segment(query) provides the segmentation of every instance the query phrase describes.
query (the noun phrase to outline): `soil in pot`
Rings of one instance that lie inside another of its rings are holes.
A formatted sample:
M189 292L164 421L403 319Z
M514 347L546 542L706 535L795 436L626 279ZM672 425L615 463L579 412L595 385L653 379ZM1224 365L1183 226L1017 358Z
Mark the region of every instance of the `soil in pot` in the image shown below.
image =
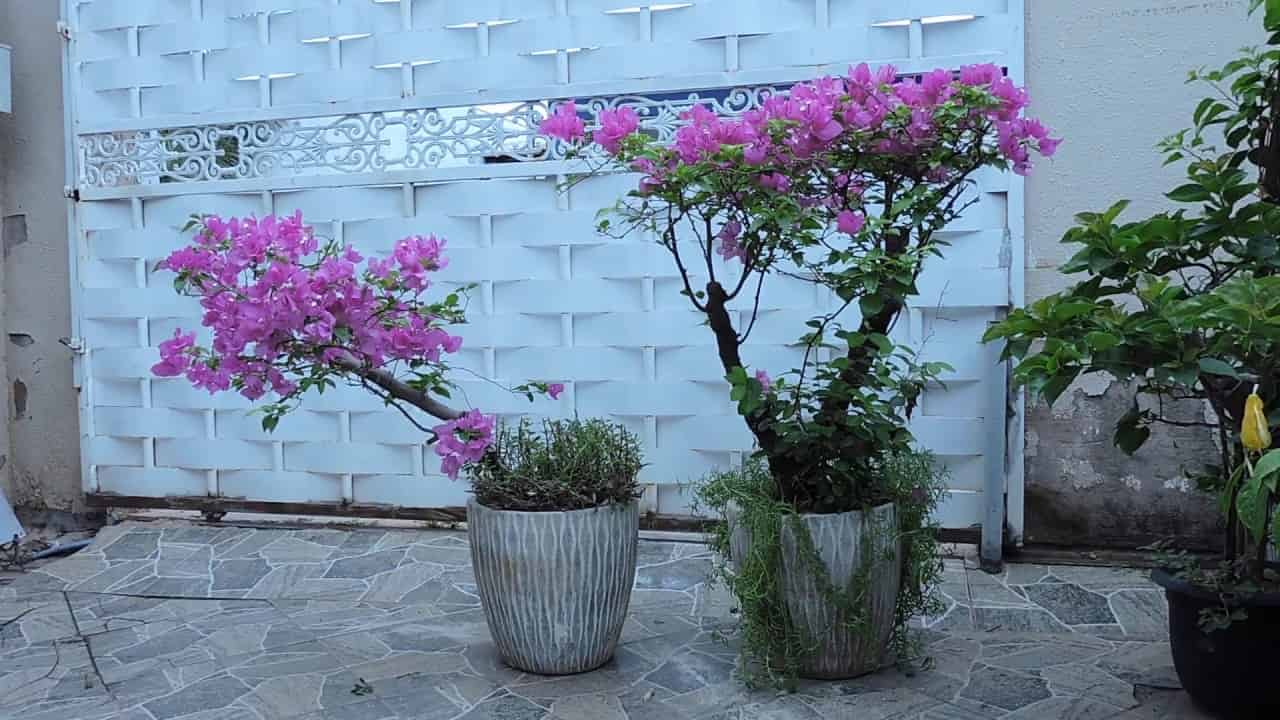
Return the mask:
M635 574L639 511L638 503L561 512L522 512L491 509L472 500L468 509L468 533L477 586L486 619L499 654L508 665L524 671L547 675L573 674L593 670L612 659L627 613Z
M1162 569L1152 572L1153 581L1165 588L1169 607L1170 643L1176 671L1183 686L1197 705L1218 717L1228 719L1280 718L1280 690L1277 685L1277 660L1280 656L1280 591L1233 598L1232 607L1245 610L1247 619L1232 621L1227 628L1205 632L1200 626L1201 610L1223 607L1219 595L1174 577Z
M864 512L799 515L799 519L812 539L812 546L826 572L822 579L803 554L804 544L788 518L783 520L781 536L783 598L792 622L813 648L800 664L799 676L814 679L847 679L878 670L882 666L894 624L901 569L901 555L896 508L891 502ZM731 554L736 558L746 557L751 540L746 528L734 523L737 515L731 507L727 514L731 529ZM857 618L833 601L824 589L830 587L852 594L853 606L863 608Z

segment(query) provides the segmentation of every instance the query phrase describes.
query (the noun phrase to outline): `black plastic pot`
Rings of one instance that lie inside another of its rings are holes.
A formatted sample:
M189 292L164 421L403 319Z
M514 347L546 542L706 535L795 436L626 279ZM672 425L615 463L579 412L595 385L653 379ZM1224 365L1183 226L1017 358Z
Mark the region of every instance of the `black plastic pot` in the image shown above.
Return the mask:
M1276 659L1280 656L1280 592L1263 593L1231 598L1230 607L1246 610L1247 619L1233 622L1225 629L1206 633L1199 626L1201 609L1222 607L1222 600L1219 595L1176 578L1161 569L1152 572L1152 580L1164 588L1168 599L1170 640L1175 669L1184 688L1198 706L1219 718L1250 720L1256 718L1280 719L1280 676Z

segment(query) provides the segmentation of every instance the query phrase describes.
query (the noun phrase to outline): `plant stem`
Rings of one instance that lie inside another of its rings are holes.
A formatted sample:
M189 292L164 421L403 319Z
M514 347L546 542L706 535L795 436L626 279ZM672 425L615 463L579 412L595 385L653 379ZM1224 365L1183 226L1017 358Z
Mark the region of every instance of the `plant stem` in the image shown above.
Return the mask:
M1269 497L1265 504L1265 513L1260 535L1254 550L1254 579L1261 586L1265 579L1265 572L1267 565L1268 550L1270 543L1270 523L1273 512L1273 507Z
M376 385L384 390L392 397L408 403L441 420L447 421L457 419L463 415L462 411L448 406L431 397L425 392L415 389L385 370L368 367L361 364L353 358L340 358L333 361L334 365Z

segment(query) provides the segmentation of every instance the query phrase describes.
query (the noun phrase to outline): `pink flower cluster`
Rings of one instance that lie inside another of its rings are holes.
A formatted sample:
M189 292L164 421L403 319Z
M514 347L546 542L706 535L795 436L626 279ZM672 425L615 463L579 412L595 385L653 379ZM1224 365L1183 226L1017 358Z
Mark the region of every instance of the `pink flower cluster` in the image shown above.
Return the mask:
M369 259L368 270L375 277L381 280L394 279L406 288L414 290L425 290L429 284L428 273L440 270L447 266L447 261L443 255L445 240L432 235L426 236L410 236L397 243L390 257L383 259Z
M585 123L578 114L576 104L572 99L558 105L553 113L540 124L540 130L543 134L560 139L567 142L575 142L584 138L585 134Z
M450 479L455 479L464 465L481 459L492 442L494 436L495 420L493 416L486 415L477 410L470 410L457 419L446 422L433 428L437 435L435 451L441 458L441 469Z
M572 144L589 139L645 176L640 183L641 195L658 190L676 167L709 161L726 168L736 165L735 155L722 153L729 147L741 152L741 162L747 168L760 168L755 182L762 188L783 194L798 192L792 185L810 180L827 152L859 157L868 167L880 159L920 163L918 174L930 183L948 183L956 174L935 151L958 143L956 133L968 133L980 146L1022 175L1030 170L1032 152L1051 157L1060 143L1039 121L1022 117L1028 101L1026 92L1009 79L999 67L991 64L964 66L956 73L941 68L916 77L898 78L895 67L888 65L873 69L864 63L851 68L845 77L826 77L793 86L788 93L769 96L760 107L737 117L721 117L699 104L680 114L683 122L669 146L641 154L622 153L624 138L638 129L638 118L630 108L606 110L598 116L599 129L588 134L573 102L563 103L541 127L542 132ZM867 223L860 194L874 175L851 177L843 172L835 182L821 188L808 187L798 201L805 207L825 206L840 232L855 237ZM718 234L718 253L726 258L746 258L737 222L728 221Z
M786 95L778 94L766 99L762 106L737 118L721 118L700 104L681 114L685 124L678 130L671 148L681 163L696 163L715 155L725 146L743 146L744 159L749 165L778 164L784 166L792 159L805 159L838 143L873 140L873 150L890 154L907 154L935 142L934 113L964 86L984 88L992 99L988 105L971 107L972 123L992 122L1001 136L1000 150L1019 172L1026 172L1025 153L1032 149L1047 157L1053 154L1058 144L1038 122L1019 119L1028 102L1026 92L1006 77L998 66L988 64L962 67L957 77L947 70L937 69L918 78L898 79L896 69L888 64L873 71L866 63L851 68L846 78L826 77L793 86ZM625 108L601 113L601 127L591 138L610 152L617 152L622 129L635 128L634 113ZM543 132L570 142L584 138L584 126L559 113L543 125ZM907 122L890 124L887 119L901 108L906 108ZM780 139L773 130L781 123L786 129Z
M598 117L599 126L592 134L592 139L610 153L618 153L622 140L637 131L639 127L639 117L636 111L628 106L615 109L607 109L601 112ZM586 125L578 113L576 101L568 100L557 105L553 113L540 124L540 133L569 142L576 142L586 137Z
M160 377L185 376L190 382L213 393L234 388L253 401L271 392L285 399L299 393L298 379L330 371L341 364L380 369L401 361L413 367L434 366L441 370L443 354L458 352L463 340L445 330L446 320L436 316L421 295L431 286L429 275L445 266L444 241L433 236L414 236L398 241L390 257L370 260L362 271L363 257L352 248L321 243L299 213L287 217L237 218L204 217L191 245L174 252L157 266L178 273L178 286L198 298L203 311L202 324L213 332L210 347L199 347L194 333L179 331L159 345L161 360L151 370ZM442 438L467 433L465 443L446 442L439 447L453 476L460 464L474 460L487 444L493 420L473 411L463 420L437 428Z

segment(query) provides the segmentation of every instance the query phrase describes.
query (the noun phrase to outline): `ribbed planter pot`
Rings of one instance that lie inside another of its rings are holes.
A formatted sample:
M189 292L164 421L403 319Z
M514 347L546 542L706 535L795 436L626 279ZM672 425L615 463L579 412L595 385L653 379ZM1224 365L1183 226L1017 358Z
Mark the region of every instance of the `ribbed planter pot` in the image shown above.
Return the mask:
M900 583L901 547L897 537L898 523L895 506L889 503L865 512L857 511L835 514L803 514L799 520L807 527L815 549L834 587L848 589L859 576L865 559L866 600L869 604L869 623L862 631L850 628L848 614L828 601L821 592L813 570L800 555L796 534L789 520L783 522L780 540L782 557L781 582L784 603L792 620L816 645L812 653L801 662L799 673L802 677L817 679L848 679L878 670L882 665L893 629L895 609ZM731 507L726 516L731 527L730 549L734 559L746 557L751 540L749 531L737 521L739 514Z
M514 668L543 675L561 675L588 672L612 659L627 613L635 574L639 511L638 503L564 512L528 512L495 510L472 500L468 507L468 534L478 591L490 631L502 660Z

